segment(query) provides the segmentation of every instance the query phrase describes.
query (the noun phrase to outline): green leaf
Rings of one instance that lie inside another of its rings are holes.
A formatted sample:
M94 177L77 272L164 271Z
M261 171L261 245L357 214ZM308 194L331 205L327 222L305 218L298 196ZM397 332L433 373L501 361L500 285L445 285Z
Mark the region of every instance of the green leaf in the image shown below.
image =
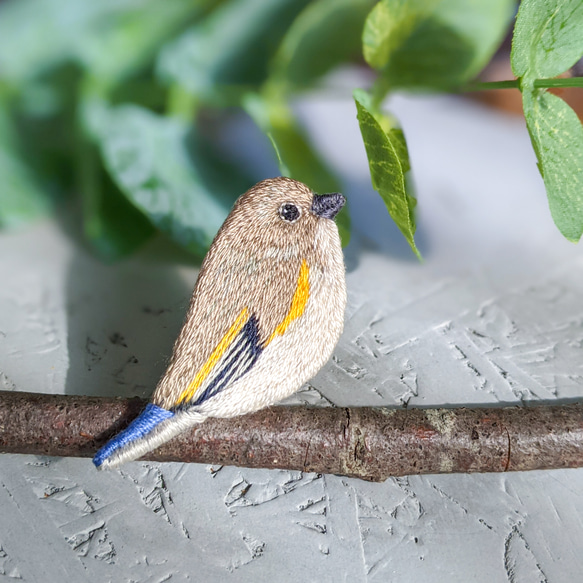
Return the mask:
M579 0L522 0L517 17L512 44L511 61L514 74L518 77L541 78L554 77L569 69L583 54L583 2Z
M14 111L12 120L19 137L25 149L28 163L42 182L44 189L56 200L66 198L79 191L75 189L74 163L77 137L77 129L75 112L77 107L76 94L80 76L78 68L70 66L59 68L32 83L28 83L23 87L18 100L14 99Z
M107 261L114 261L131 253L148 240L154 234L155 229L147 218L127 200L108 175L102 165L95 147L82 139L78 145L77 158L78 188L81 194L83 210L83 222L84 232L92 247L101 258Z
M106 167L113 180L129 200L159 228L184 247L200 256L205 253L236 198L251 186L251 182L234 167L211 155L210 146L197 135L190 124L178 119L159 116L137 106L124 106L108 109L99 103L87 103L85 114L86 125L99 144Z
M281 174L304 183L317 193L327 193L340 191L340 184L337 178L331 171L310 144L308 138L297 124L292 113L286 103L276 98L267 99L257 94L248 94L243 101L244 108L263 132L268 136L274 147L278 159ZM350 239L350 220L346 204L336 219L343 247L347 245Z
M308 2L308 0L231 0L221 6L202 22L192 27L177 39L169 43L161 52L157 67L158 76L166 84L178 84L193 95L203 98L216 100L225 98L227 89L235 87L255 87L261 84L267 76L269 62L276 50L290 22Z
M29 165L23 155L21 146L18 142L15 130L11 122L8 111L1 103L0 106L0 227L16 227L26 222L36 218L50 211L52 207L51 200L47 191L39 182L35 173Z
M531 90L523 92L523 105L528 128L538 160L538 166L545 183L551 214L555 223L563 235L572 242L578 242L583 232L583 126L574 111L560 98L541 90Z
M275 81L283 82L298 86L306 86L334 67L358 55L360 51L362 30L367 15L376 0L317 0L306 7L295 20L288 30L273 60L271 77Z
M116 14L106 14L99 20L94 22L89 35L78 46L79 59L91 76L111 85L129 77L150 64L154 59L161 45L174 35L184 29L185 25L201 14L206 6L214 0L203 0L196 2L189 0L143 0L139 3L133 2L120 11Z
M512 17L515 4L514 0L403 0L381 0L371 12L366 21L363 33L363 47L364 57L371 67L381 71L384 83L390 87L427 88L446 89L462 85L475 76L489 60L501 41Z
M410 165L406 143L403 132L397 128L391 127L394 122L386 116L373 109L370 95L361 90L355 90L354 95L357 111L357 116L367 155L373 188L380 194L391 216L420 260L421 256L415 244L414 237L416 228L414 212L416 201L408 186L406 173L410 170Z
M73 53L74 37L81 36L86 32L86 21L91 13L79 3L69 0L66 3L73 11L63 11L64 3L53 0L8 0L0 4L0 67L3 79L19 83L38 75L70 59Z
M101 258L107 261L115 261L128 255L140 247L155 234L155 229L148 219L127 200L107 175L103 174L98 178L99 182L92 191L84 194L84 204L84 231L93 248Z
M8 0L0 4L0 69L4 78L20 84L67 62L76 63L108 86L134 73L152 60L159 45L186 25L201 12L209 0L194 3L189 0L174 0L170 2L163 0L101 0L97 2L74 0Z

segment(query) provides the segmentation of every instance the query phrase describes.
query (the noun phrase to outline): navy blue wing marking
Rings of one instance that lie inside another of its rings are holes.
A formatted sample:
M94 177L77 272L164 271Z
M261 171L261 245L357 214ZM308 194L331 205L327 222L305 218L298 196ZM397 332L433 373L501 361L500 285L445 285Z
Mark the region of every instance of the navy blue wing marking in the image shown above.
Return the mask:
M206 382L202 391L196 395L195 400L179 405L176 410L184 409L200 405L205 401L211 398L242 377L253 368L263 349L261 343L257 317L252 315L240 332L216 367L217 372L213 371Z

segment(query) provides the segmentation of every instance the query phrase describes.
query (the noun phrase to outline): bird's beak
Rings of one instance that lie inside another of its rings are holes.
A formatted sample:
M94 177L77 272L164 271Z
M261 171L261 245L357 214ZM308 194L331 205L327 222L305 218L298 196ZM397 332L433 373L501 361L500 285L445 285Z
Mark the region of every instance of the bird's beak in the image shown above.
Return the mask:
M339 193L329 193L331 194L314 195L311 208L311 212L319 217L333 219L345 204L347 200Z

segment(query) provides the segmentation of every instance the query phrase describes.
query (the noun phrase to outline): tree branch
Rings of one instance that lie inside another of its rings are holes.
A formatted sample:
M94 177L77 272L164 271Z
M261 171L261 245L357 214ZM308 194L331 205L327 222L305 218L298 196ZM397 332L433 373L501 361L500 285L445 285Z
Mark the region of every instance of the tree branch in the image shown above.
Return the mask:
M583 407L578 405L477 409L413 409L309 407L277 406L242 417L230 419L210 419L145 456L146 460L192 462L264 468L276 468L345 475L375 481L382 481L391 476L434 473L474 472L494 472L579 467L583 466ZM89 457L112 436L127 425L145 407L145 400L54 395L0 391L0 452L56 456Z

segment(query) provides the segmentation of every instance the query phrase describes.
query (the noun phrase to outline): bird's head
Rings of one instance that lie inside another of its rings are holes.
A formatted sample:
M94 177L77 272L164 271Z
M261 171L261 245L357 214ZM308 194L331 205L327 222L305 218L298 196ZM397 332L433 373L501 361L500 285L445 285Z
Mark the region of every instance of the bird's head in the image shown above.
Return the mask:
M319 226L336 229L332 226L334 218L346 202L344 197L338 193L317 195L303 183L289 178L280 177L261 181L239 198L226 224L230 236L243 238L248 242L254 241L262 245L281 247L288 245L298 248L313 244Z

